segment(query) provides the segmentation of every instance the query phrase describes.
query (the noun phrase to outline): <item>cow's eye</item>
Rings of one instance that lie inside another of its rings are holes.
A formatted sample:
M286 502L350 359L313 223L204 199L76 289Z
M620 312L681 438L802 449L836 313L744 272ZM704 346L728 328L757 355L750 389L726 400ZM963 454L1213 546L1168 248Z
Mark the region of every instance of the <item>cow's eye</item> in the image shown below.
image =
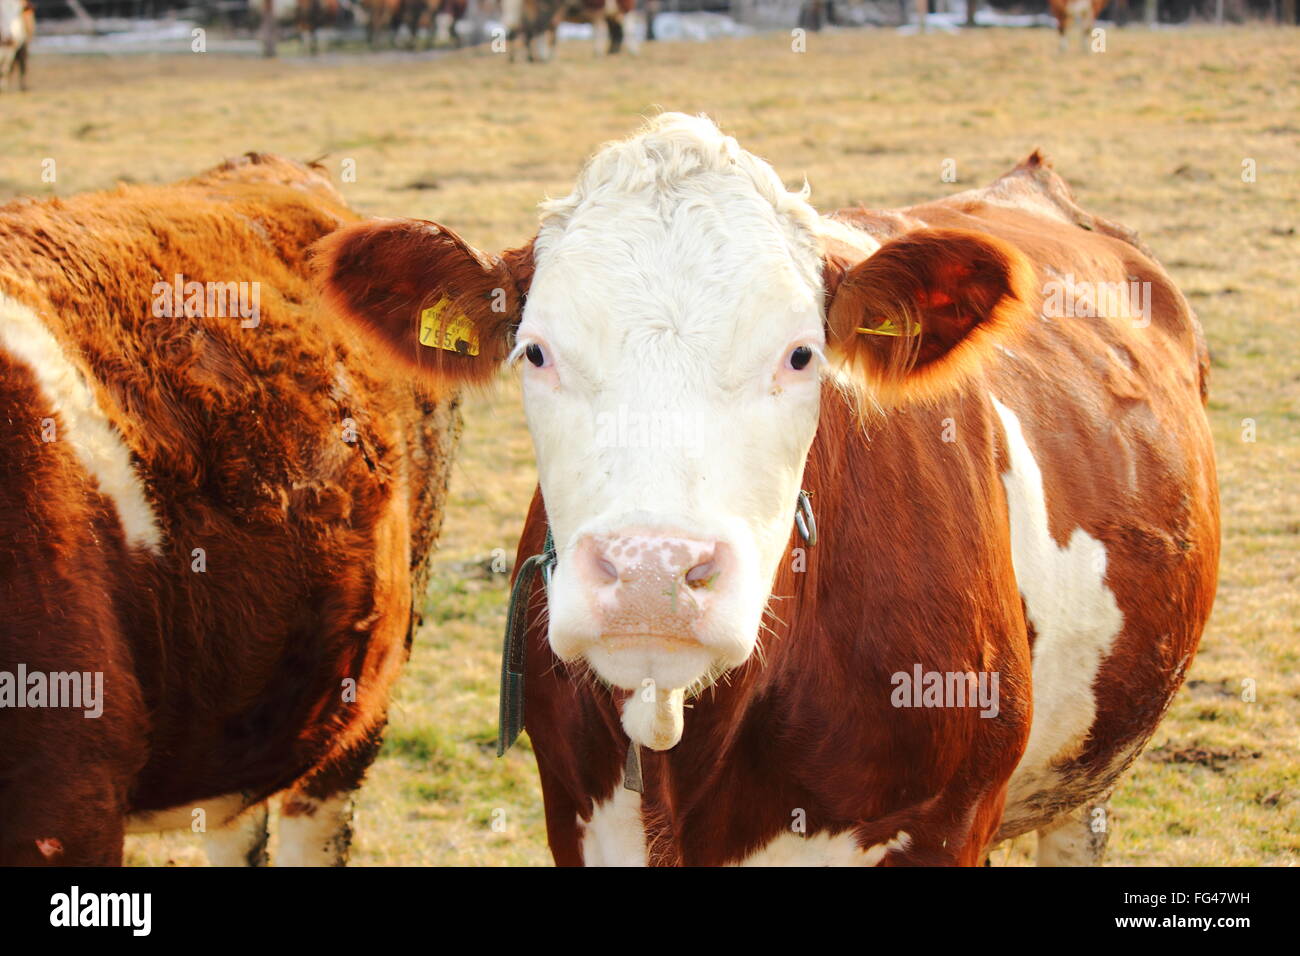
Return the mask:
M812 349L807 346L799 346L793 350L789 357L789 361L790 367L797 371L803 370L809 363L814 355Z
M539 368L544 366L545 362L545 355L541 347L535 343L529 343L525 349L525 355L532 365Z

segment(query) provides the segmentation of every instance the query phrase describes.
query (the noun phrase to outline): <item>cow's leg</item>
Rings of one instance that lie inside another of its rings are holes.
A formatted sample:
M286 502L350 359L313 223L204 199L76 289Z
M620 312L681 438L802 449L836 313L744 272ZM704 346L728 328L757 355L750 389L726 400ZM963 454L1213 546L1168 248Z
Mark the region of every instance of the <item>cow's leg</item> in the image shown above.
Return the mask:
M606 22L609 38L608 51L610 55L617 55L621 50L624 37L624 25L621 16L617 14L607 17Z
M27 77L27 72L28 54L29 48L27 44L23 44L16 53L15 62L19 75L19 89L24 92L28 90Z
M452 15L441 11L434 17L434 32L431 46L452 46L455 42L454 21Z
M624 15L623 21L624 39L629 54L636 55L639 51L644 28L643 28L638 11L633 10Z
M353 837L353 819L356 793L382 744L383 726L376 728L349 751L297 783L283 794L276 866L343 866L347 863Z
M286 796L282 805L279 833L280 839L276 865L282 867L314 867L345 866L348 862L353 834L354 794L348 790L323 798L308 797L296 792Z
M1037 832L1037 866L1096 866L1101 864L1105 851L1109 828L1109 811L1107 800L1103 798L1077 808Z
M268 864L267 846L268 840L268 804L264 801L249 809L224 826L207 832L204 842L207 856L212 866L231 867L262 867Z

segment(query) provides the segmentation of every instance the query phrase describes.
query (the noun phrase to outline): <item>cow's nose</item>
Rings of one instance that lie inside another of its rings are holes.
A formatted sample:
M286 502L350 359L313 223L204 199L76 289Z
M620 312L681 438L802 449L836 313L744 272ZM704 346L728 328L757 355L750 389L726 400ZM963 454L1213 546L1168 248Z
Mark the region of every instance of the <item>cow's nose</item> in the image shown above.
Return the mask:
M725 582L728 549L719 542L659 533L629 533L610 535L585 535L576 545L574 559L583 584L594 593L605 631L646 631L657 624L672 632L671 622L681 625L705 610L710 594Z

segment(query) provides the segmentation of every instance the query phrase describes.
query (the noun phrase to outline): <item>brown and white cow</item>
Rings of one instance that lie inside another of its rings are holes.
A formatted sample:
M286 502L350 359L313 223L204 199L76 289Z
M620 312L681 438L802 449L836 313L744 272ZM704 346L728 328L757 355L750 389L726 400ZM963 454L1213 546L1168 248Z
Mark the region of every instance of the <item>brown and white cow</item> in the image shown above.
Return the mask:
M595 50L598 56L604 50L613 55L620 52L626 39L628 50L634 54L638 51L642 33L636 10L636 0L502 0L502 21L506 29L509 58L514 61L517 47L522 43L529 62L538 59L533 46L539 37L546 36L547 46L540 59L549 59L556 51L558 27L564 22L593 24Z
M339 0L296 0L295 17L295 25L302 46L312 55L316 55L319 51L318 31L324 26L337 24L341 9Z
M267 797L283 794L278 863L333 864L346 859L352 796L379 747L391 688L409 651L414 591L422 594L425 561L439 528L459 418L455 401L381 374L355 332L316 312L307 249L319 238L356 219L322 173L273 157L253 155L182 183L0 206L0 830L0 863L111 864L122 860L124 832L207 828L209 857L220 864L264 861Z
M1219 541L1215 463L1205 411L1207 352L1190 306L1130 231L1084 212L1037 153L989 187L892 213L854 209L824 216L707 119L668 113L592 158L569 196L546 203L536 239L499 257L479 253L441 225L398 220L358 225L326 240L332 303L387 345L395 363L437 383L484 379L504 360L521 359L524 403L541 479L520 544L520 558L541 553L548 526L559 562L529 593L524 717L541 773L550 844L557 863L800 863L977 864L997 840L1038 830L1040 863L1095 861L1105 838L1094 814L1153 732L1188 670L1213 601ZM433 342L474 341L475 356L420 345L417 316L430 300L443 304ZM811 493L821 540L812 549L791 531L799 490ZM640 753L643 792L624 786Z
M469 0L408 0L403 5L400 17L407 25L410 32L409 44L412 49L419 49L421 44L430 49L440 45L460 48L462 40L457 29L458 24L467 14Z
M1064 52L1068 50L1071 33L1077 34L1080 47L1085 53L1089 51L1090 35L1097 18L1111 0L1049 0L1050 11L1057 21L1058 27L1060 51Z
M366 26L367 43L372 48L378 47L385 30L390 31L389 41L391 46L396 44L396 35L402 24L405 7L403 0L362 0Z
M35 11L29 0L0 0L0 93L7 89L13 72L17 71L20 90L27 90L27 67L30 44L35 34Z

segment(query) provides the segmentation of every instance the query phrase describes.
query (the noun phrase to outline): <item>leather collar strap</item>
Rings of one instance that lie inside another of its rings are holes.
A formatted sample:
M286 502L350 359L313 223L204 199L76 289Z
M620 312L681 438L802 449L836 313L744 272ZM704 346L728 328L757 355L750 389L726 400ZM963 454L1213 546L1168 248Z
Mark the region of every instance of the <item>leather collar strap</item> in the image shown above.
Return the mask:
M526 609L535 574L541 569L548 590L557 559L551 530L548 525L542 553L527 558L520 567L511 590L503 648L499 704L499 727L497 755L502 756L516 741L524 726L524 685L526 646ZM811 504L811 493L800 490L794 522L801 539L810 547L815 546L819 537ZM640 792L641 781L639 748L632 744L629 751L625 773L625 786Z
M508 611L502 662L499 701L499 731L496 756L501 757L513 745L523 728L524 710L524 686L526 635L526 607L535 574L540 567L549 588L549 581L557 560L551 531L548 525L542 553L527 558L520 568L512 587Z

